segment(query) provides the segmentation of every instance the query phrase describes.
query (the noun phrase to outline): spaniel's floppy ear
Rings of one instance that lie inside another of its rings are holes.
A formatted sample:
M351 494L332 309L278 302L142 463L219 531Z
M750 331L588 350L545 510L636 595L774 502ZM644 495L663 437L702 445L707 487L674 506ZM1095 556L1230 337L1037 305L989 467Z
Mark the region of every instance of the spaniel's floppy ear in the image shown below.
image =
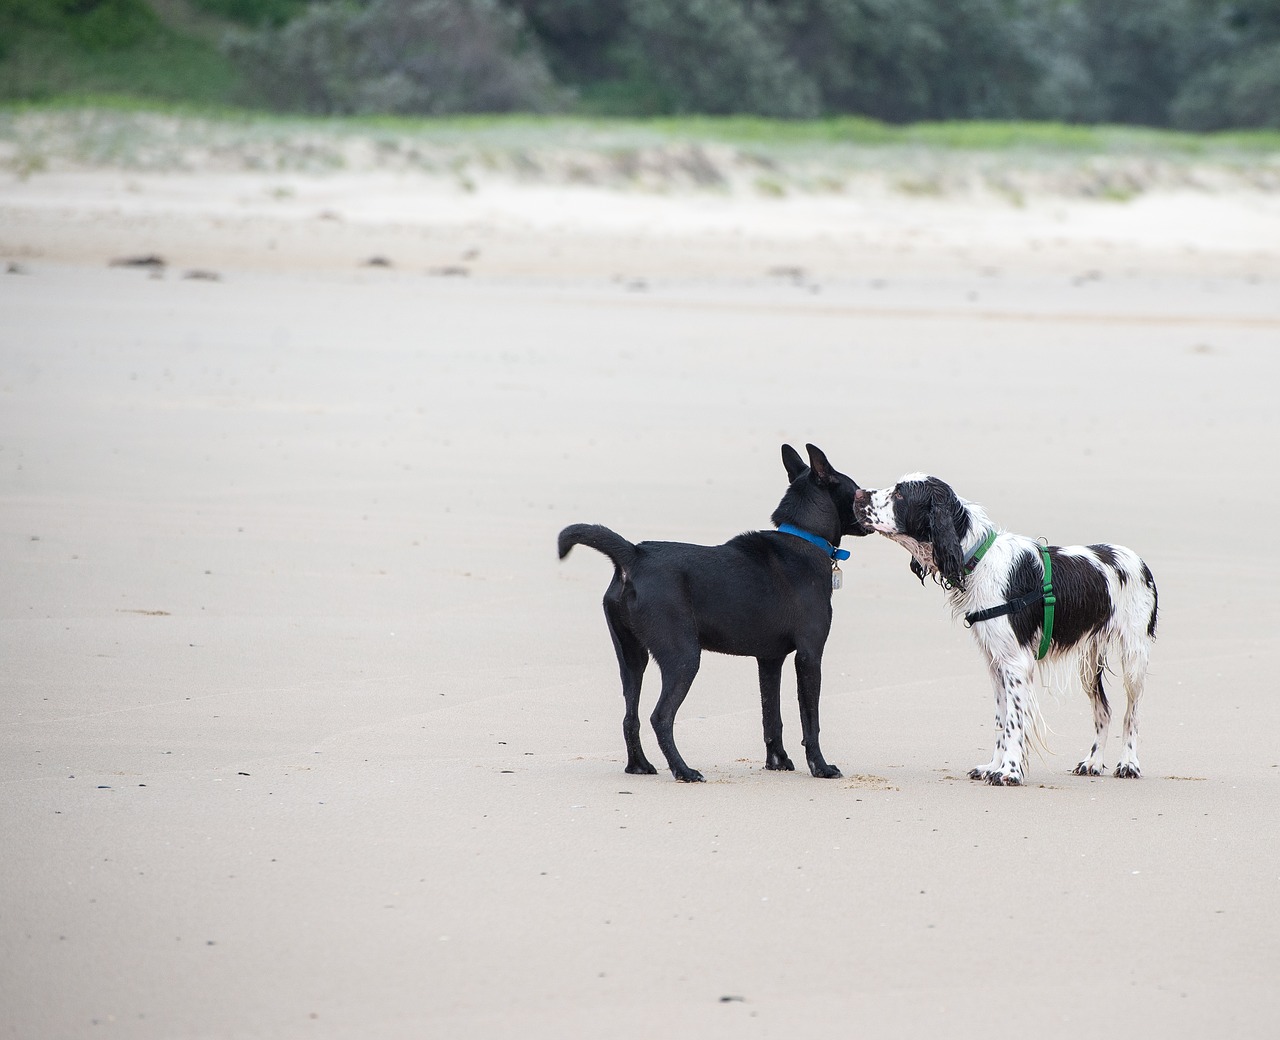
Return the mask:
M910 568L912 572L920 581L923 586L926 576L926 572L924 568L914 556L910 556Z
M934 567L942 578L950 585L960 589L964 588L963 556L954 517L957 500L951 488L941 481L935 481L931 488L930 513L930 525Z
M807 465L797 451L788 444L783 444L781 449L783 462L787 472L789 482L794 482L807 467Z

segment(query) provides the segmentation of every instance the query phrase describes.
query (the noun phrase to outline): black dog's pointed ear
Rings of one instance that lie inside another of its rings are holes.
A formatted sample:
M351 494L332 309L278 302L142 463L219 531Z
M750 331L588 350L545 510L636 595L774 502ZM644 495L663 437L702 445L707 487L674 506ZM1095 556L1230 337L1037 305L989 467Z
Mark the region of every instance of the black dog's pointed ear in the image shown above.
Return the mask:
M783 444L781 449L783 462L787 472L789 482L794 482L801 473L806 469L807 465L797 451L788 444Z
M810 460L810 465L814 474L821 482L826 483L832 480L833 468L822 451L813 444L805 444Z
M954 517L957 502L954 494L948 486L939 481L932 489L930 509L930 525L934 567L946 582L959 589L964 589L963 556Z

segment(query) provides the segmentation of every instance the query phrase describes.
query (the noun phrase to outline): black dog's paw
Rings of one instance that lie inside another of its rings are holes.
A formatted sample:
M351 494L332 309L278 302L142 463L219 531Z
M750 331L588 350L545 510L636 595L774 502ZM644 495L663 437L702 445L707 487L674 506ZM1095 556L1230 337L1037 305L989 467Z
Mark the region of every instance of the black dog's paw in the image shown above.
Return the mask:
M687 767L681 770L673 770L673 774L677 780L687 783L699 783L704 782L704 776L698 771Z
M766 770L785 771L794 771L794 765L790 757L783 753L778 755L770 754L767 758L765 765Z
M815 778L829 779L839 778L843 776L841 772L836 766L824 763L820 767L810 763L810 771Z
M1141 777L1141 772L1139 767L1129 764L1122 764L1117 766L1114 772L1114 776L1118 778L1128 778L1135 779Z
M657 769L650 763L646 759L642 761L628 764L625 769L625 773L640 775L656 775Z

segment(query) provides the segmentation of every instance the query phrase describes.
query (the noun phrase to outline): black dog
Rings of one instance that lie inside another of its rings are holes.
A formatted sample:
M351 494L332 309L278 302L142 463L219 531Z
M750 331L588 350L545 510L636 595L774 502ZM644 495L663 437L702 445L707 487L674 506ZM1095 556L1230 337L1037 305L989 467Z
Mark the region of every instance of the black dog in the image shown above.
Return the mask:
M832 467L820 449L808 444L809 466L789 444L781 452L791 485L770 519L782 530L746 532L717 547L650 541L634 544L602 525L574 524L562 530L558 542L560 559L579 543L608 555L616 569L604 598L604 611L619 662L625 705L623 729L628 755L627 773L655 774L641 747L638 707L643 675L651 653L662 674L662 691L650 721L674 777L685 782L703 781L702 774L686 765L673 740L673 721L699 669L701 650L758 658L767 770L795 769L782 744L780 684L784 659L794 650L804 747L810 771L816 777L840 777L840 771L825 761L819 746L819 702L822 656L832 620L831 595L839 580L837 561L849 555L837 548L843 535L862 536L869 532L855 516L853 505L858 484Z

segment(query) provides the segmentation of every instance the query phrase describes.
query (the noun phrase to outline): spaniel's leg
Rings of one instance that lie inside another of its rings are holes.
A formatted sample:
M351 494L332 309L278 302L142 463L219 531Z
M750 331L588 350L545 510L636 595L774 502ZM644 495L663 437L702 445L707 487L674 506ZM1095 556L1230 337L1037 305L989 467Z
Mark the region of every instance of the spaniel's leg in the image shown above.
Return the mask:
M1034 660L1029 653L1020 653L1010 658L996 663L994 681L998 692L1002 687L1005 706L1002 745L997 744L1001 759L998 767L984 778L992 785L1018 786L1024 782L1028 752L1028 729L1035 723L1034 674Z
M1144 691L1147 660L1147 653L1142 652L1134 654L1124 654L1124 682L1127 698L1127 705L1123 723L1123 750L1114 775L1123 778L1140 778L1141 772L1137 750L1138 739L1137 728L1138 703Z
M995 704L995 722L997 737L994 752L991 760L972 769L969 774L971 779L988 780L991 775L999 770L1004 757L1006 733L1007 702L1005 686L999 677L999 668L995 661L988 659L988 667L992 680Z
M1099 653L1085 654L1081 661L1081 680L1092 702L1095 727L1095 741L1089 753L1073 770L1077 775L1101 776L1104 770L1103 758L1109 731L1111 713L1103 682L1103 673L1105 669L1105 660Z

